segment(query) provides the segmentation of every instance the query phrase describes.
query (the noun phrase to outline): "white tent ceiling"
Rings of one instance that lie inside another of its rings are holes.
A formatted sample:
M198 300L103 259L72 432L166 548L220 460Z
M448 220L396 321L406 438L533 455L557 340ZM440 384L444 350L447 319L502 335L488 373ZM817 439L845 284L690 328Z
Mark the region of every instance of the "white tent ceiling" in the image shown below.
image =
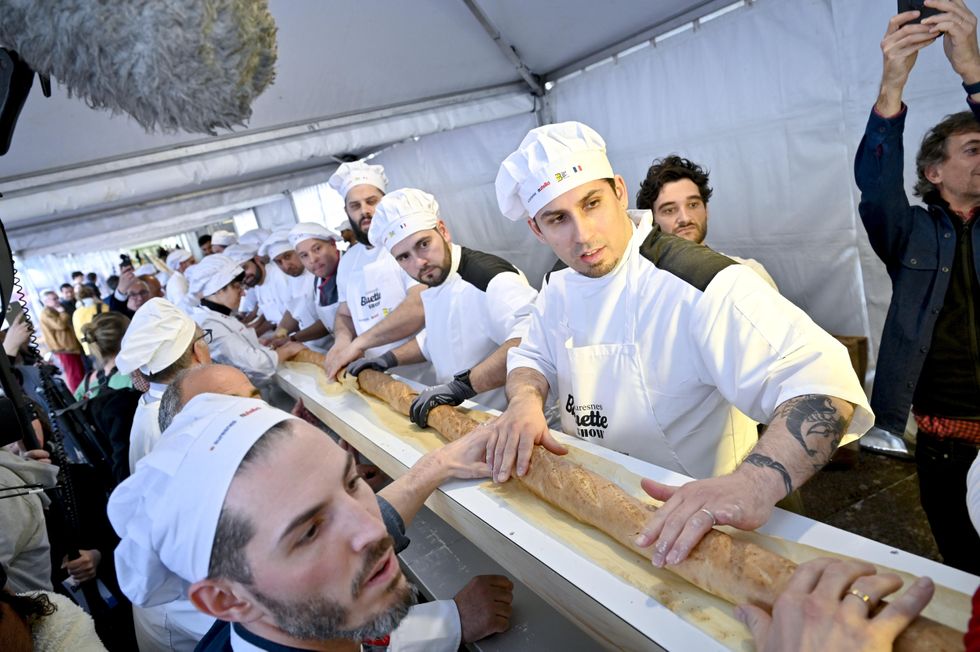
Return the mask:
M0 159L0 212L15 250L29 253L99 247L98 232L114 231L114 244L146 239L146 224L152 222L154 234L177 230L231 206L260 202L281 192L324 180L343 155L359 156L404 139L530 112L540 107L531 88L729 3L732 0L611 0L601 3L584 0L416 0L406 4L379 0L269 0L278 28L277 81L256 100L249 126L212 139L186 134L146 134L130 117L94 111L56 86L52 98L44 98L35 87L23 109L10 152Z

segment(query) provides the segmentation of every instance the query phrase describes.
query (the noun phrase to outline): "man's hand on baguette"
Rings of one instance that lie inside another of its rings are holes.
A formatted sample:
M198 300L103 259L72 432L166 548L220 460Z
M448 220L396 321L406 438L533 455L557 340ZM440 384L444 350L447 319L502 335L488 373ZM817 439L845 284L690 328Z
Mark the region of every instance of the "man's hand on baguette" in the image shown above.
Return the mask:
M757 606L741 605L735 610L736 617L748 627L755 640L756 649L762 652L789 650L808 652L828 650L849 650L857 652L872 652L892 650L895 639L922 611L933 595L934 587L930 578L921 577L902 594L872 616L882 599L898 590L903 581L895 574L877 574L873 565L856 561L839 561L823 558L807 562L799 566L774 604L771 616Z
M650 479L642 479L641 486L651 497L664 503L656 512L636 540L637 545L643 547L654 545L653 562L655 566L673 565L682 562L714 525L728 525L744 530L752 530L764 524L770 517L775 504L780 497L771 497L764 486L760 486L747 474L734 473L729 475L694 481L678 487L662 484Z
M539 444L552 453L560 455L567 453L567 449L552 437L543 413L541 398L517 396L510 401L506 410L497 419L482 426L489 430L486 448L486 458L493 480L498 483L507 482L513 470L520 477L527 473L534 447Z

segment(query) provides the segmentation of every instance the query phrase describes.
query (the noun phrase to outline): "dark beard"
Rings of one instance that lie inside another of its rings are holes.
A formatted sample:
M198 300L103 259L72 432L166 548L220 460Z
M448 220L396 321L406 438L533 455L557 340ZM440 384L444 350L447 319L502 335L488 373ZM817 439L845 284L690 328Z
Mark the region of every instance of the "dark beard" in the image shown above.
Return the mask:
M393 604L367 622L354 629L344 629L343 624L349 621L350 611L345 607L325 598L308 599L299 601L282 601L268 596L252 588L254 595L273 615L277 625L284 633L301 640L325 641L342 639L357 641L382 638L388 635L397 627L408 611L418 600L417 589L406 581L401 587L402 576L398 575L387 588L386 593L395 595ZM391 549L393 542L389 536L374 545L367 555L363 568L351 584L351 597L357 599L367 574L382 557Z
M361 230L355 220L349 217L349 224L354 234L357 241L363 245L370 248L372 246L368 238L367 232Z

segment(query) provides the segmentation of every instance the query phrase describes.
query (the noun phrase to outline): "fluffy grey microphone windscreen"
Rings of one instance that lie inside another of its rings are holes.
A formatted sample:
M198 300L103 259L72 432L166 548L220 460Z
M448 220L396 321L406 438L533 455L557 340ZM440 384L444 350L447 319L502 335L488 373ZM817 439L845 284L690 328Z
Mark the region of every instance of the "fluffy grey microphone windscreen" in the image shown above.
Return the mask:
M0 0L0 44L14 50L37 72L49 75L68 88L69 95L81 97L92 107L128 113L147 130L214 133L216 129L241 124L251 116L251 102L273 81L276 56L276 27L265 0Z

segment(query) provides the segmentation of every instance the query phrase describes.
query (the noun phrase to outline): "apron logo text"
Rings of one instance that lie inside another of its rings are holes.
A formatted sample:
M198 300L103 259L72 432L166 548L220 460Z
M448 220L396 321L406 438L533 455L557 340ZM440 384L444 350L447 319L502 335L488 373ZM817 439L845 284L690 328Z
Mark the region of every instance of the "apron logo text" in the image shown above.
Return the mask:
M573 395L569 394L565 406L566 411L576 422L576 433L579 437L588 438L604 438L604 432L609 426L607 417L602 414L602 404L593 404L576 406Z

